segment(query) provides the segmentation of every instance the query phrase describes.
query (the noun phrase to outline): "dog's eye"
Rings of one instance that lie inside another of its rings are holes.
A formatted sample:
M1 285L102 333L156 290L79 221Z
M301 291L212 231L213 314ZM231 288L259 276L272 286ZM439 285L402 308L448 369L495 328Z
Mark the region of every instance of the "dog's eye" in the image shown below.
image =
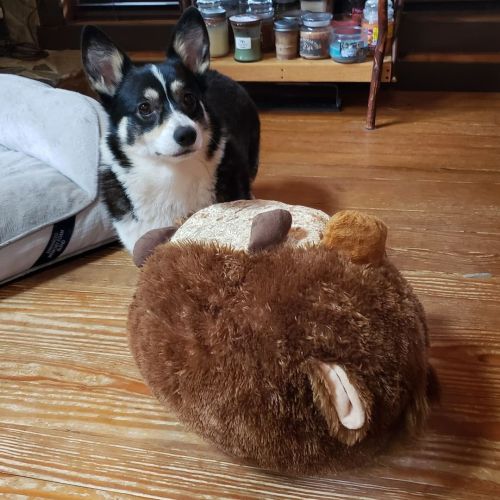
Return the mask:
M143 102L139 104L138 109L139 112L141 116L145 117L150 115L152 112L153 111L152 108L151 104L148 102Z
M197 101L194 95L190 93L185 93L183 96L183 103L185 107L189 110L193 110L196 107Z

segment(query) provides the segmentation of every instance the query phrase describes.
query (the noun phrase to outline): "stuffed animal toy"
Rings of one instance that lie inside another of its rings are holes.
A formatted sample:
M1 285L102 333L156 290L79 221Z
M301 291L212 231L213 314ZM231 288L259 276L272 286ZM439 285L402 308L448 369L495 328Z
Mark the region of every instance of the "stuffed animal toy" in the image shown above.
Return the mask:
M429 402L437 393L437 379L428 361L428 336L423 308L411 288L385 255L386 226L374 217L351 211L339 212L331 218L317 210L257 200L218 204L194 214L176 231L170 228L149 233L138 242L134 253L137 264L143 265L129 317L128 327L130 347L144 379L159 400L175 410L184 423L228 453L269 469L282 472L311 473L334 471L359 464L380 451L393 437L413 435L420 429L428 412Z

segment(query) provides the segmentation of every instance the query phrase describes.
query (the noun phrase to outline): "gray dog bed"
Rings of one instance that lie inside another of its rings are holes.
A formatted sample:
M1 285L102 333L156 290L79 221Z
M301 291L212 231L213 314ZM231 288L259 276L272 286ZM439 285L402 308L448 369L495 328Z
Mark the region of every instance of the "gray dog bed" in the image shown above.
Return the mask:
M31 271L111 241L116 238L108 213L98 197L99 140L106 127L105 115L98 102L77 93L55 89L39 82L16 76L0 74L0 284Z

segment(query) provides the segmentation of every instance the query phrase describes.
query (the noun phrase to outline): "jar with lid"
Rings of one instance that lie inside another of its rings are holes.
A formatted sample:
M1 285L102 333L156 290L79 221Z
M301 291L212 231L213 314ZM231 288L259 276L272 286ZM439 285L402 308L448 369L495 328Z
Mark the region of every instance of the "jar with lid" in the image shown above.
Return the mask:
M241 62L251 62L261 60L261 20L255 16L247 14L240 14L231 17L230 20L234 33L235 43L234 60Z
M378 24L378 0L367 0L363 13L362 26L366 31L368 35L368 49L372 54L375 50L378 40L379 29ZM386 48L386 54L390 54L391 50L394 29L394 10L392 0L388 0L388 26Z
M267 52L273 52L275 44L273 27L274 17L274 10L272 0L248 0L248 12L257 17L262 21L261 28L261 35L262 51Z
M330 56L334 61L342 63L349 63L362 62L366 59L367 51L367 40L366 33L360 26L345 26L333 28L330 46Z
M204 9L201 13L206 25L209 37L210 45L210 57L221 57L227 55L229 51L228 26L227 21L226 12L223 8L219 7L218 8Z
M332 18L332 13L306 13L302 18L302 24L300 32L300 57L307 59L323 59L329 57L329 48L331 33L330 23Z
M285 20L282 19L275 21L274 25L276 46L276 58L279 60L287 60L296 58L298 53L298 45L299 25L296 20Z
M300 9L300 0L273 0L273 4L274 10L276 17L280 17L284 13L291 10L296 10Z

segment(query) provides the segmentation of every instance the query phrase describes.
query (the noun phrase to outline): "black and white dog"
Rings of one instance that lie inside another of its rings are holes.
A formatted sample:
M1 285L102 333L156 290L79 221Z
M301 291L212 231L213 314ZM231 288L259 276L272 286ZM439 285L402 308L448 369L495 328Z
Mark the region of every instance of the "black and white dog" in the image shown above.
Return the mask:
M89 26L84 29L82 37L82 55L85 71L92 86L99 95L109 116L109 130L101 145L103 167L100 176L102 196L108 208L121 241L130 252L136 241L149 230L174 225L190 214L215 202L251 198L251 183L256 176L258 165L260 126L257 110L247 93L239 84L209 68L209 38L203 19L196 9L190 7L182 16L175 28L167 60L160 64L137 66L97 28Z

